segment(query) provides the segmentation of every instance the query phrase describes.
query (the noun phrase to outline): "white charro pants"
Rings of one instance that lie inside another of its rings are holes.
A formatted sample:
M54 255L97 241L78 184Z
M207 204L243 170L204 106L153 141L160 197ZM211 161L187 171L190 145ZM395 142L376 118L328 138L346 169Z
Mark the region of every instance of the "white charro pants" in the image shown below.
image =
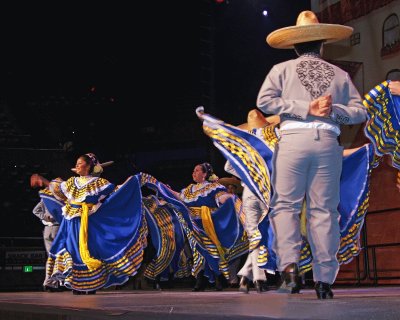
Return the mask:
M312 252L313 260L312 264L314 281L321 281L331 284L335 281L339 268L336 256L340 243L340 235L338 205L340 198L340 176L342 168L342 158L343 148L338 144L337 135L333 132L328 130L308 129L293 129L282 132L279 143L276 148L273 161L272 183L274 192L271 202L270 220L275 234L274 249L277 255L278 270L283 271L290 263L298 263L300 256L301 239L300 222L300 214L305 196L307 207L307 236Z
M45 226L43 230L43 235L44 243L47 255L48 255L50 249L59 229L59 225L53 225L49 226ZM48 266L48 259L46 262L45 279L42 286L58 287L58 281L49 279L49 275L47 274Z
M258 199L258 197L251 192L249 188L245 186L243 190L242 197L243 209L245 213L246 218L245 225L246 231L250 238L257 230L258 223L261 217L268 209L262 201ZM241 269L238 273L239 276L247 278L252 281L256 281L260 280L265 281L266 277L264 270L260 269L257 264L257 262L259 251L259 247L250 252L248 255L245 263Z

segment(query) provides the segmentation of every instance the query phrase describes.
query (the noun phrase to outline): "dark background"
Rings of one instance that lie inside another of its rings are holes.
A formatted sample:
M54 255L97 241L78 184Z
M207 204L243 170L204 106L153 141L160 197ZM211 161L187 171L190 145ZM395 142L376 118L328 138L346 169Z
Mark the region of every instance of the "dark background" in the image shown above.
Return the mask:
M310 8L310 0L234 0L221 2L212 0L179 1L111 2L100 5L94 2L76 3L69 2L0 4L0 90L1 108L0 157L2 206L0 212L12 225L19 214L27 216L38 200L37 191L29 188L29 176L37 171L49 178L57 176L67 178L71 175L70 168L81 153L95 152L102 161L114 160L115 164L106 170L105 177L119 184L129 175L140 171L147 172L178 190L191 182L191 173L196 164L207 161L212 163L218 176L228 176L223 170L224 159L202 131L201 123L195 114L196 107L202 105L205 111L231 124L240 124L246 121L248 111L254 108L258 91L272 64L295 57L293 50L271 49L264 40L272 30L294 24L299 13ZM260 13L266 8L270 15L266 18ZM29 228L29 219L24 226Z

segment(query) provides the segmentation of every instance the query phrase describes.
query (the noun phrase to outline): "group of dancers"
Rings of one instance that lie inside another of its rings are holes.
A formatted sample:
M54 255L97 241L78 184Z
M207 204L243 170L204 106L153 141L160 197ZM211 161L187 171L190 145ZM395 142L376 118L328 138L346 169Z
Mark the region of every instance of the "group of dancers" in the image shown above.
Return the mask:
M204 291L208 281L215 284L215 290L222 290L223 277L229 281L229 269L236 259L254 252L258 252L254 261L257 268L268 273L277 272L276 257L272 246L274 235L271 228L267 209L259 218L252 233L246 227L246 218L250 212L245 213L240 196L228 192L227 188L219 183L211 165L206 162L195 165L192 176L194 182L178 192L144 172L130 177L122 185L115 185L101 177L101 172L113 162L100 163L95 154L89 153L79 157L73 170L76 175L63 182L60 178L48 180L37 174L31 176L31 186L40 188L39 194L43 205L60 227L50 249L46 269L46 276L56 286L61 284L76 294L92 293L102 288L123 284L136 274L141 267L145 268L144 275L149 279L172 276L178 278L193 276L197 279L193 291ZM230 163L235 164L237 176L268 209L273 187L270 177L274 169L272 165L274 150L279 141L279 124L267 121L258 110L250 110L246 129L231 125L206 113L201 107L196 112L203 125L204 131ZM359 236L368 207L369 179L372 171L379 163L379 156L375 150L381 150L382 138L367 144L344 152L340 206L341 245L337 255L339 263L347 263L360 252ZM307 241L307 233L303 227L300 265L300 274L312 269L312 252ZM384 94L398 104L398 98L391 94L387 81L372 90L376 94L375 99L379 102ZM254 280L259 293L263 291L256 278L239 274L241 278L241 291L248 292L248 284L244 280ZM144 259L146 250L150 242L153 249L151 259ZM142 195L142 187L150 188L154 194L147 196ZM365 131L376 127L371 120ZM300 221L305 224L305 210ZM376 107L378 103L370 103Z
M262 292L267 273L279 273L282 280L277 291L292 294L302 290L301 275L312 269L317 297L321 299L333 298L332 287L341 264L350 262L361 251L360 234L368 208L370 175L382 156L390 155L394 167L400 170L398 153L400 82L384 81L368 92L362 100L345 72L321 59L320 54L324 40L335 41L348 37L353 31L346 26L320 24L311 10L300 13L296 26L280 29L270 34L266 41L275 48L295 48L299 58L275 66L267 76L258 96L258 109L250 110L247 126L237 127L206 113L203 107L196 108L196 114L203 123L203 130L227 160L226 168L240 179L247 191L246 201L231 193L219 182L210 162L195 164L192 176L193 182L179 191L172 190L169 185L146 173L142 172L130 177L119 186L101 177L103 170L113 162L101 163L94 153L80 155L73 170L76 175L65 181L59 178L49 180L37 174L31 176L31 186L42 188L39 192L41 202L59 225L59 229L48 253L46 273L48 279L69 289L75 294L92 294L101 288L122 285L141 270L150 280L166 276L181 277L194 276L197 280L192 291L205 291L207 281L214 284L217 291L222 291L224 278L229 280L232 268L240 257L250 257L238 274L241 278L240 291L249 293L249 282L253 281L258 292ZM364 132L370 143L345 151L338 144L339 126L365 122ZM142 187L152 190L151 196L143 196ZM267 113L279 115L279 121L266 117Z

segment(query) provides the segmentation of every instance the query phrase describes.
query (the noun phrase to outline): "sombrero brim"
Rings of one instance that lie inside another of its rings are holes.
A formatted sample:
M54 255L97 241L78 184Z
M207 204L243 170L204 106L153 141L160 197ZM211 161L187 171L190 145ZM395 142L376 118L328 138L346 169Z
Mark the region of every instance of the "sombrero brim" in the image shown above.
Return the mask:
M329 43L349 38L353 31L352 27L334 24L323 24L319 23L317 24L313 24L287 27L276 30L268 35L266 41L271 47L281 49L288 49L293 48L295 44L306 42L321 40L325 40L326 43Z
M226 177L218 179L218 183L219 183L225 186L226 188L228 185L232 185L236 186L237 190L238 193L242 192L243 188L239 179L230 177Z
M271 125L277 125L280 123L280 119L279 115L271 115L273 116L265 117L265 120ZM241 124L236 127L239 128L243 130L250 130L255 129L255 127L250 127L248 123L248 122ZM260 125L260 126L256 128L258 128L264 127L266 123L264 125Z
M109 162L99 163L100 166L104 168L105 167L112 165L114 162L115 161L107 161ZM72 171L76 173L76 168L71 168L71 172Z

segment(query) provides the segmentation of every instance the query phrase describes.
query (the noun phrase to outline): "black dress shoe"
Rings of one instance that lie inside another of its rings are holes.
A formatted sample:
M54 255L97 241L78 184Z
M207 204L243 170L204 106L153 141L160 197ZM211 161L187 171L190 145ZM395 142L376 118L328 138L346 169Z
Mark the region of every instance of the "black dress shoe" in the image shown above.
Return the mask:
M318 299L332 299L334 295L331 289L331 288L330 284L319 281L315 284L315 289Z
M92 291L87 291L86 294L91 295L92 295L96 294L96 290L90 290Z
M282 273L282 283L280 287L277 291L277 292L282 293L289 293L293 294L296 293L300 293L301 285L301 280L299 274L299 270L297 264L293 263L289 265L288 265Z
M245 293L249 293L249 279L244 276L243 276L240 281L239 287L239 291Z
M266 281L258 280L254 282L254 285L257 291L257 293L261 293L267 291L268 291L268 287L267 286Z
M63 288L59 287L43 286L43 291L48 292L63 292L64 290Z

